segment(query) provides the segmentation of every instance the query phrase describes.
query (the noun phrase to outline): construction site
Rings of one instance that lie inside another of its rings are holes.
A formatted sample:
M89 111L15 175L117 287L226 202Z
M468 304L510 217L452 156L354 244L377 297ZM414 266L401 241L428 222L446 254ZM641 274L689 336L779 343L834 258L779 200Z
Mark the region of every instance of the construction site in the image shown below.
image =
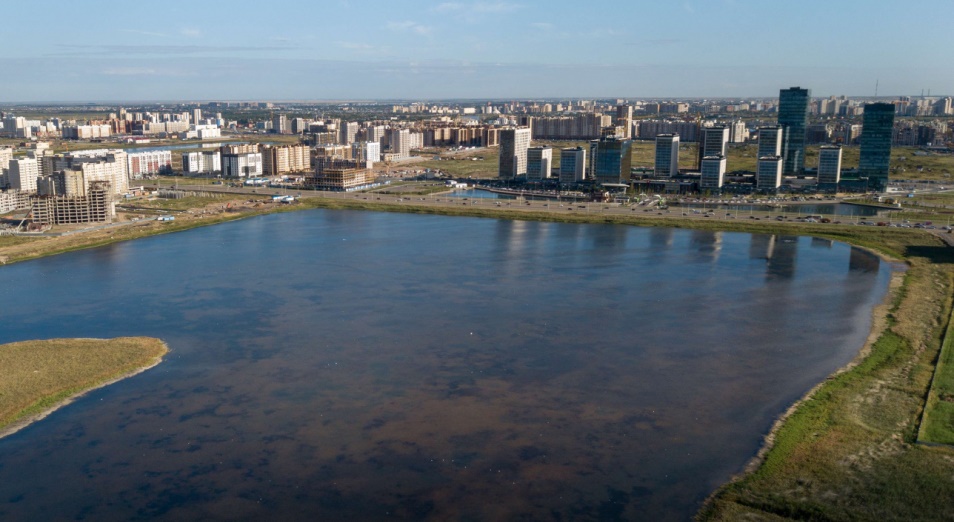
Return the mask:
M85 195L36 195L30 197L30 216L33 223L39 225L55 225L111 222L115 215L115 207L109 181L91 181Z

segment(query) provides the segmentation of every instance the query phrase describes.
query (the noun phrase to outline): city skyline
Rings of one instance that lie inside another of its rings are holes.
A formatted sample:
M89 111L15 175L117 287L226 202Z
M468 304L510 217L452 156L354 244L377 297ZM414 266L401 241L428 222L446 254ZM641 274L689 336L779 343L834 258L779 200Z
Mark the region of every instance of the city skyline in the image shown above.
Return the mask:
M605 10L580 10L568 2L499 1L386 3L342 1L316 8L312 3L291 0L262 4L240 1L227 4L167 2L159 10L151 4L115 4L104 1L62 4L48 1L5 5L5 44L0 51L0 66L6 71L0 102L207 100L311 100L734 97L773 97L783 85L812 85L814 95L874 96L893 96L921 94L947 95L954 91L954 70L946 53L954 43L943 16L924 16L924 12L941 14L948 5L937 0L904 10L886 1L825 3L818 1L769 6L745 0L628 3ZM896 44L901 41L918 42L915 48Z

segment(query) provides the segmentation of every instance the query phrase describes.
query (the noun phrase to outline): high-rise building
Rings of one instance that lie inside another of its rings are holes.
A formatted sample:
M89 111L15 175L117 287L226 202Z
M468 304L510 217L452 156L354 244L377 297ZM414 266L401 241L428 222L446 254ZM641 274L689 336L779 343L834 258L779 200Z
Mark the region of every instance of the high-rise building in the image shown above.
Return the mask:
M291 132L289 127L288 120L285 114L278 114L273 116L272 124L272 128L273 132L280 134L287 134Z
M842 160L842 150L841 146L831 145L822 145L819 150L819 160L817 172L817 184L824 185L838 184L840 179Z
M364 141L352 144L352 157L358 160L367 162L368 168L372 168L375 163L379 162L381 157L380 142L378 141Z
M200 108L196 108L192 110L191 119L192 119L191 123L194 124L199 124L202 118L202 111Z
M714 155L712 156L706 156L702 161L701 167L700 190L718 190L723 187L726 168L726 157L723 155Z
M245 153L221 154L222 176L232 178L248 178L261 177L263 174L263 160L261 152L249 152Z
M345 145L349 145L353 143L359 128L359 124L356 122L341 122L339 129L339 144Z
M0 147L0 171L8 168L9 163L13 158L13 149L9 147Z
M757 163L756 186L760 191L773 192L777 191L781 184L782 177L783 159L779 156L765 156L759 158Z
M729 139L729 127L725 125L717 125L710 127L702 127L700 137L698 149L698 165L701 170L702 158L709 156L726 156L726 145Z
M530 144L531 132L530 128L501 129L500 134L498 177L506 179L513 179L527 173L527 150Z
M596 183L603 184L618 184L628 182L630 177L632 150L632 140L609 136L596 141L597 145L592 163L594 170L592 176Z
M888 103L871 103L865 105L863 114L859 166L859 176L868 178L869 188L879 191L883 191L887 188L890 160L892 133L894 121L895 105Z
M758 130L758 145L757 158L768 156L781 156L782 132L781 127L775 126L768 127L760 127Z
M262 147L262 170L264 175L269 176L278 176L294 172L301 172L310 170L310 151L308 146L300 144L296 145L272 146Z
M39 176L39 166L37 160L33 158L20 158L9 161L7 180L11 189L19 190L22 192L37 192L37 180Z
M748 131L745 122L738 120L730 124L730 134L729 141L732 143L744 143L748 137Z
M947 97L938 100L935 105L935 114L940 115L951 115L954 111L954 107L952 107L952 97Z
M809 104L811 97L811 90L797 87L780 90L777 124L782 128L782 141L783 175L794 175L801 174L804 170L806 128L808 123Z
M182 153L182 169L185 174L195 174L219 172L222 170L221 163L221 153L217 150L212 151L201 151Z
M616 106L616 110L615 125L624 129L623 135L617 137L628 139L632 138L632 117L633 107L630 105L623 104Z
M552 148L548 146L540 146L536 147L529 147L527 151L527 180L541 180L550 178L552 161Z
M582 147L569 148L561 149L559 182L565 184L582 182L586 177L586 150Z
M679 142L680 138L678 134L661 134L656 136L655 147L655 162L654 175L657 177L671 177L678 174Z
M395 129L390 129L389 138L390 147L392 152L391 159L398 160L410 158L411 143L410 142L411 138L409 129Z

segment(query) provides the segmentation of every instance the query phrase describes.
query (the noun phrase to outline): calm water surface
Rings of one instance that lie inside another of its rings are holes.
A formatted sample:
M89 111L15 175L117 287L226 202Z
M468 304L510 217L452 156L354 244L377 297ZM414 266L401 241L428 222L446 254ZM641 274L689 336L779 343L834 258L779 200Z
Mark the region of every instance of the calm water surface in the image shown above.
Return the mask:
M663 229L321 210L260 217L0 268L0 293L5 304L0 342L36 338L147 335L165 338L173 351L162 365L144 374L95 392L0 443L0 520L356 519L689 519L709 492L744 466L777 415L813 385L854 356L867 334L871 306L883 298L891 269L860 250L818 239Z

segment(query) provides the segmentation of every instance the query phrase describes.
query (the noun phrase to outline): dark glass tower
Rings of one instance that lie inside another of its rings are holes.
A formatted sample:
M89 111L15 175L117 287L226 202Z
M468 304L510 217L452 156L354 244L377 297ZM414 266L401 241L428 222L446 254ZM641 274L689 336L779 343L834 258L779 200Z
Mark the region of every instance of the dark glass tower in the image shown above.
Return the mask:
M808 111L811 94L810 90L797 87L780 90L778 113L778 125L782 127L782 141L783 175L795 175L803 173L804 167L806 132L808 121Z
M594 167L593 177L597 183L607 183L616 184L628 182L630 174L632 141L628 139L621 139L613 137L604 137L597 142L593 163Z
M879 191L884 191L887 186L888 179L895 106L889 103L871 103L864 106L862 133L860 139L860 150L859 171L860 177L867 177L869 181L869 188Z

